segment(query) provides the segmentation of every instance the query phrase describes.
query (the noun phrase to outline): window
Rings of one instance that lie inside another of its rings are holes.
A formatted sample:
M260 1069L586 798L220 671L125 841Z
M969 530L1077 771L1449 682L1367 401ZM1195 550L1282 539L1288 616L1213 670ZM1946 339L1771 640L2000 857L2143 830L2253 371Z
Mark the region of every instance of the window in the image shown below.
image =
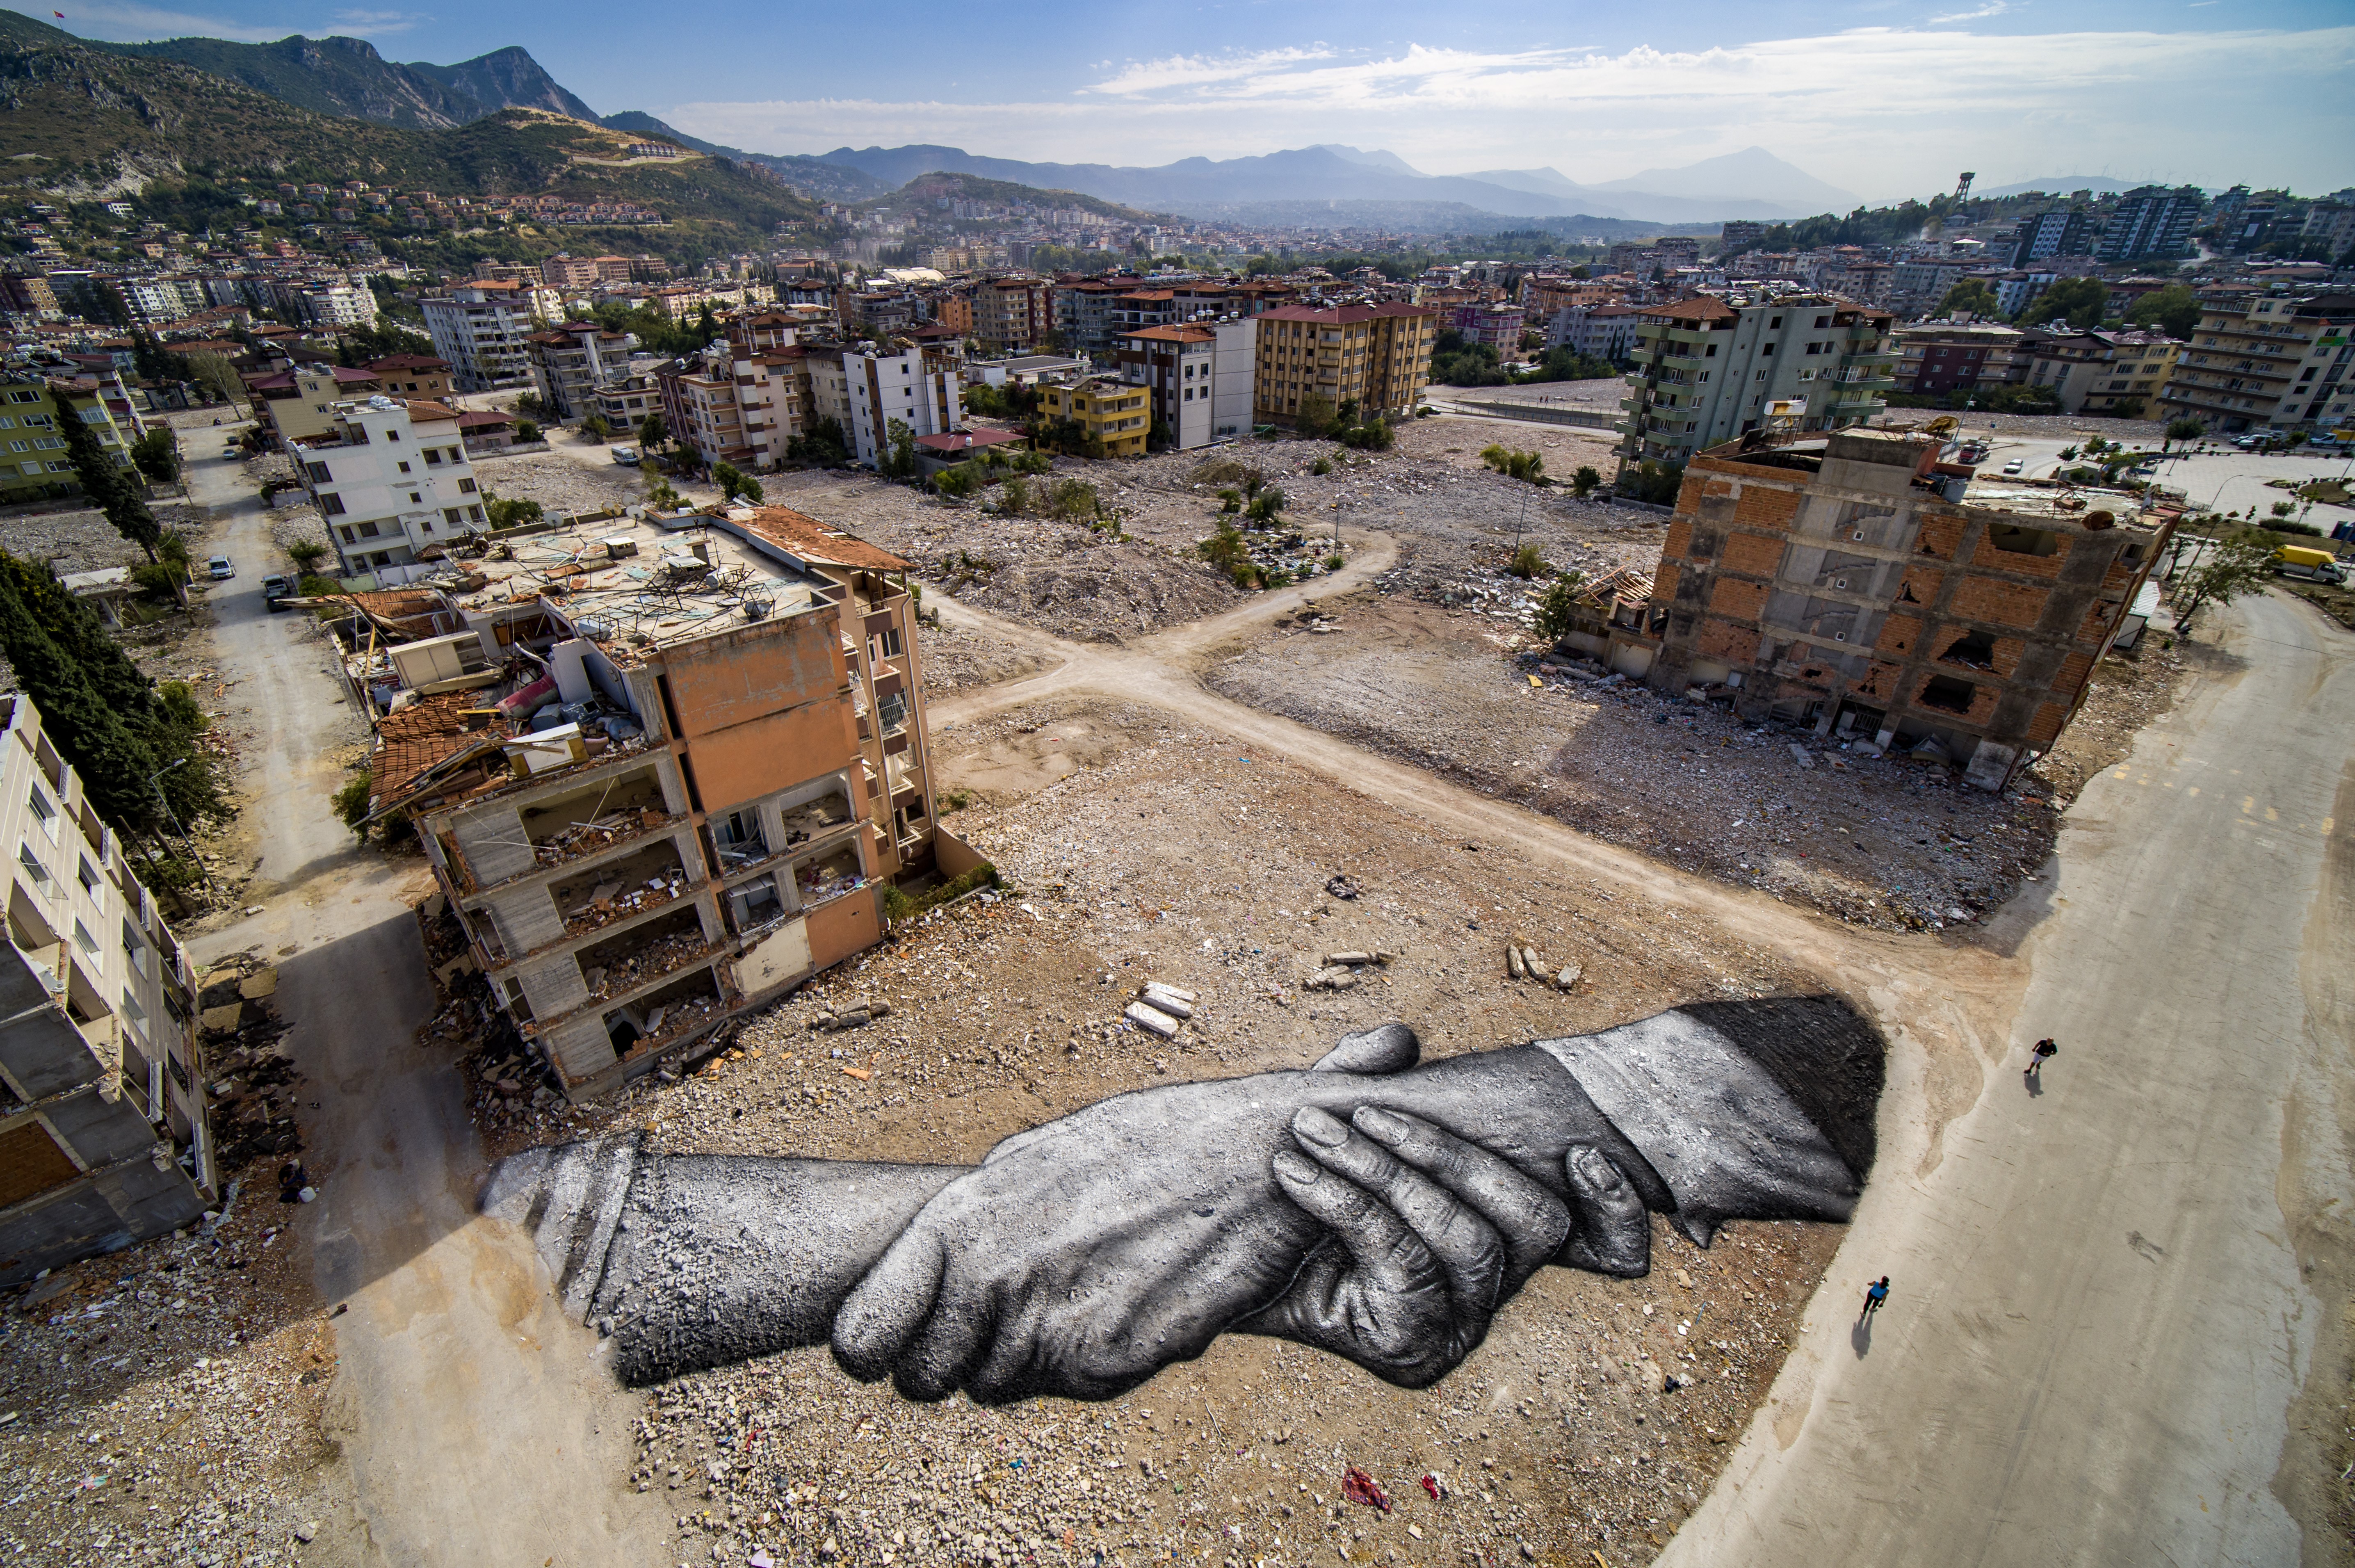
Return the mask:
M367 538L373 538L378 536L379 531L378 523L374 521L366 521L358 524L358 532L360 537Z
M343 527L339 531L344 541L348 544L356 541L354 530L349 527Z
M57 839L56 809L38 787L35 786L30 790L29 804L41 827L53 842Z
M1957 713L1968 713L1977 688L1970 681L1953 677L1934 676L1925 683L1919 699L1921 705Z
M34 853L29 845L20 845L20 862L31 877L36 886L45 891L48 891L53 883L46 867Z
M1819 329L1828 327L1831 324L1831 317L1827 315L1817 316L1815 323L1816 327Z
M331 481L331 475L328 465L323 463L310 463L305 464L305 469L310 477L316 483L326 483Z
M99 951L99 944L78 917L74 923L73 934L76 944L89 955L95 956Z
M99 873L85 856L79 859L78 881L85 892L94 893L101 880Z
M410 464L406 461L400 461L398 464L399 472L405 474L410 472Z
M1760 357L1771 357L1774 349L1774 345L1771 343L1762 343L1759 347ZM1764 379L1763 371L1760 379Z
M125 919L121 929L123 948L133 970L144 976L150 973L151 948L136 926ZM130 999L126 992L126 1007L130 1007Z
M1779 329L1782 325L1783 318L1778 315L1770 318L1768 325L1770 330Z
M398 442L400 438L400 432L396 429L389 429L386 432L386 439L389 442Z
M2051 531L2002 524L1989 526L1988 538L1998 550L2049 558L2058 552L2059 536Z

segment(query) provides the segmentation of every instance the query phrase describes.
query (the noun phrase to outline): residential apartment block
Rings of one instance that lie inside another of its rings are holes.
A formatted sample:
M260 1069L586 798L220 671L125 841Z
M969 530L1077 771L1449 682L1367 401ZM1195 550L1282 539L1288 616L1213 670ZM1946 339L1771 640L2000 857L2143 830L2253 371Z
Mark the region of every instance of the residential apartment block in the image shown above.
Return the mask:
M381 396L335 405L333 423L326 434L290 443L298 477L326 523L345 575L374 572L389 581L405 581L425 550L444 548L455 537L487 528L487 519L454 409L426 400L402 400Z
M1151 389L1153 421L1165 428L1176 448L1187 450L1251 434L1257 322L1251 318L1147 327L1121 336L1114 356L1124 380Z
M452 366L460 392L474 392L527 385L531 378L527 340L537 328L535 290L516 283L485 280L458 284L442 296L426 297L419 302L436 355Z
M556 420L573 423L598 411L597 389L625 373L636 341L632 335L607 330L594 322L569 322L562 325L527 335L525 343L527 363L536 394Z
M973 334L987 351L1022 355L1044 346L1054 326L1050 283L1040 278L1007 277L986 280L973 289Z
M694 1050L712 1030L875 944L884 928L882 891L894 878L934 864L952 876L975 863L943 834L936 848L917 619L901 560L797 512L766 507L698 517L687 528L624 522L549 541L582 569L555 595L522 563L487 563L485 589L445 604L457 631L407 646L424 655L446 645L449 667L525 668L514 678L421 694L383 720L372 769L372 809L410 813L493 995L574 1099L588 1098Z
M1918 393L1936 393L1985 386L1990 388L2024 379L2028 365L2027 335L2019 329L1996 324L1929 321L1902 325L1893 335L1898 356L1892 373L1897 389Z
M122 843L89 806L80 779L43 732L43 719L27 696L0 695L0 849L11 878L8 959L0 962L0 1287L21 1283L41 1271L164 1233L197 1220L220 1197L203 1089L207 1076L189 1029L197 1012L195 979L180 945L133 875Z
M0 371L0 505L58 497L80 492L80 482L58 422L73 417L92 427L101 445L113 456L119 467L130 465L130 447L143 432L135 418L126 411L119 421L112 393L120 389L119 375L102 382L96 377L59 379L28 368Z
M963 421L962 389L952 350L943 346L885 349L860 348L827 352L825 357L838 358L847 414L845 423L858 462L873 465L890 450L890 423L905 422L914 436L945 433L956 428Z
M1635 350L1637 307L1617 304L1567 305L1553 313L1548 327L1547 349L1562 348L1578 355L1620 363L1630 357Z
M2190 416L2203 420L2211 433L2229 433L2256 428L2346 424L2350 413L2350 367L2355 356L2355 293L2250 296L2222 291L2201 297L2201 319L2190 342L2182 347L2159 400L2163 417Z
M2100 261L2114 265L2142 258L2178 259L2188 252L2190 233L2205 214L2208 204L2205 195L2196 185L2172 188L2148 185L2121 195L2093 250Z
M2137 417L2156 401L2169 375L2180 346L2176 340L2150 332L2085 332L2029 335L2027 385L2051 387L2068 413L2090 412Z
M1729 688L1736 713L1813 720L1818 735L1870 737L1881 749L1927 750L1965 767L1971 784L1998 790L2028 754L2048 751L2083 699L2092 671L2121 624L2173 527L2174 513L2138 513L2137 496L2029 480L1987 480L1942 459L1937 441L1853 430L1807 439L1760 432L1697 453L1688 467L1646 608L1614 622L1599 654L1658 691L1680 696L1696 685Z
M1105 377L1092 377L1071 382L1051 382L1041 385L1038 412L1050 422L1069 421L1102 443L1102 454L1106 457L1144 456L1154 418L1150 389Z
M1283 305L1258 315L1253 404L1256 422L1289 425L1297 421L1305 399L1322 399L1328 417L1344 403L1354 402L1364 416L1409 412L1423 398L1437 334L1438 310L1391 301L1378 304L1333 306Z
M1860 423L1883 412L1895 357L1890 314L1829 296L1799 294L1756 304L1737 304L1706 294L1664 307L1645 307L1637 319L1636 369L1626 378L1630 390L1621 404L1622 461L1683 464L1695 453L1751 431L1771 428L1820 432Z

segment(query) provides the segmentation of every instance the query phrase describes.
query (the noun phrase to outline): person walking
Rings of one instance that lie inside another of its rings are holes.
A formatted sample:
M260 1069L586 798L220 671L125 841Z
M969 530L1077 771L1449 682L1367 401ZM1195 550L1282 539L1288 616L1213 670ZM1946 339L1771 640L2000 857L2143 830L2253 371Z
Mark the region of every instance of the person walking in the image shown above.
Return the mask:
M2024 1083L2041 1083L2041 1071L2043 1064L2057 1054L2058 1047L2053 1040L2048 1037L2038 1040L2031 1050L2031 1061L2023 1072Z
M1859 1323L1874 1315L1885 1302L1890 1293L1890 1277L1885 1275L1869 1285L1859 1317Z

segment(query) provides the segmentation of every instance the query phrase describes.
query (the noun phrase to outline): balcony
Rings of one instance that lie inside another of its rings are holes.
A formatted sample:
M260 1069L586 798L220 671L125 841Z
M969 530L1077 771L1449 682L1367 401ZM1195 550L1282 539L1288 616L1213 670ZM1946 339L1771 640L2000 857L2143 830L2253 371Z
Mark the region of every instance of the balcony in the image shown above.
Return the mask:
M666 837L623 859L600 862L549 884L549 891L563 921L565 937L578 936L634 917L674 901L691 892L700 880L700 872L683 864L675 842Z

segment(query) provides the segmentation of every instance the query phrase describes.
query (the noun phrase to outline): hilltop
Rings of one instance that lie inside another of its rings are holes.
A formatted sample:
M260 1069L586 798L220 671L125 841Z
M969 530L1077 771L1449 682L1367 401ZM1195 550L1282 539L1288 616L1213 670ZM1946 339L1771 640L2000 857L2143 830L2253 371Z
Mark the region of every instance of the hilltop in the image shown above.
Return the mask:
M9 171L0 183L65 201L91 201L194 182L364 180L374 186L480 197L549 194L591 202L631 201L660 211L673 222L669 229L632 229L633 241L666 253L751 248L772 235L780 222L808 221L816 210L764 170L712 155L612 168L581 163L581 158L623 158L639 136L546 111L509 107L448 129L413 129L317 113L174 59L124 54L35 36L20 27L0 31L0 160ZM549 251L580 240L570 233L550 238Z
M1162 216L1067 189L1040 187L964 174L933 171L912 177L878 204L887 204L903 200L926 201L941 197L1011 206L1024 204L1045 208L1068 208L1083 210L1114 219L1135 223L1149 223L1160 220Z

